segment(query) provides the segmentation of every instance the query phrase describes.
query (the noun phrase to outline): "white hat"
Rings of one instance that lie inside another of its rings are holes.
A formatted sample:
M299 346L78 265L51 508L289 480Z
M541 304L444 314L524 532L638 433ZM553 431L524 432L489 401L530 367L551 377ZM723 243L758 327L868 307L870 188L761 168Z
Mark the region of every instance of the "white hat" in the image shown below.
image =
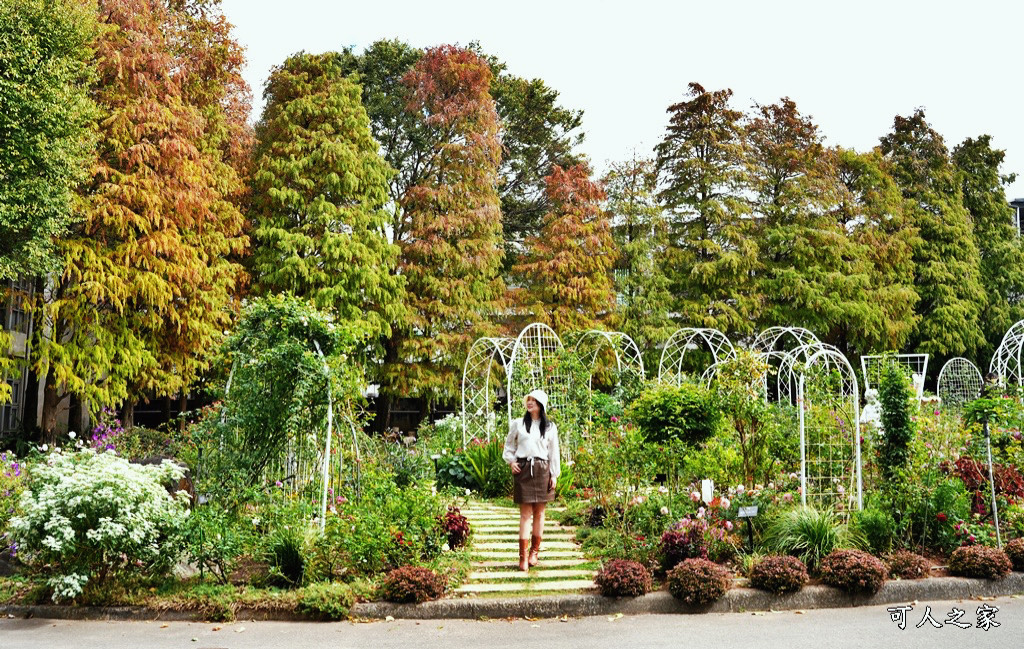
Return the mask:
M524 408L526 404L526 400L531 397L537 401L542 406L546 412L547 408L548 396L544 390L540 389L535 389L524 397Z

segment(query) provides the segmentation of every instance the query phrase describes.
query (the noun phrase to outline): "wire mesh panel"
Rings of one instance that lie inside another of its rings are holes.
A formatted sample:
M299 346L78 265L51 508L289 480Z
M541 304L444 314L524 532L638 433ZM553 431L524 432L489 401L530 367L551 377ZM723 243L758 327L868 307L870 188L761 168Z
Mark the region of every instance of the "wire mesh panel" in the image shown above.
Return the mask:
M831 508L837 511L848 511L862 508L862 490L859 421L859 388L854 370L844 355L834 349L820 349L808 357L807 361L801 365L798 383L798 396L801 463L801 491L803 504Z
M865 390L878 389L886 359L890 359L904 369L913 386L918 402L923 398L925 380L927 373L927 367L929 358L929 354L893 354L889 355L867 355L861 357L862 370L865 382Z
M560 360L564 349L561 340L551 328L541 323L532 323L521 332L514 343L508 364L507 375L508 410L506 424L512 420L514 409L517 415L522 413L524 398L534 389L543 389L548 395L547 413L557 422L558 411L566 406L569 392L568 376ZM573 442L570 427L565 425L558 427L563 459L568 459Z
M796 405L798 394L798 383L803 365L812 355L821 350L829 350L841 353L838 349L827 343L814 342L798 346L784 353L779 364L776 380L776 393L778 402Z
M956 357L947 361L940 371L937 384L937 393L939 397L942 411L959 412L966 403L979 397L983 386L983 380L980 370L970 360L960 357Z
M1022 349L1024 349L1024 319L1011 326L1004 336L999 346L991 359L989 371L998 378L1000 385L1011 383L1024 386L1024 367L1022 367Z
M484 337L474 342L465 362L462 386L462 417L463 447L467 445L470 440L478 438L490 440L495 431L496 421L495 405L499 391L507 386L507 369L515 343L512 338Z
M706 369L712 365L735 356L735 350L732 344L724 334L716 329L704 328L682 328L673 333L665 345L660 361L658 378L659 382L679 385L688 376L692 378L700 378Z

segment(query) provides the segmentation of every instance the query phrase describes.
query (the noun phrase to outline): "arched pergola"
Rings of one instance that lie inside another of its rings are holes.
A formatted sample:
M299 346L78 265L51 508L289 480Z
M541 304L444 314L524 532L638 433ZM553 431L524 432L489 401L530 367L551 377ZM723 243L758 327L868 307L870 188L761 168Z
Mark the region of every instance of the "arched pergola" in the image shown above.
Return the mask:
M732 344L724 334L716 329L704 328L682 328L673 333L666 343L660 360L658 378L659 382L679 385L689 373L693 379L699 379L708 367L735 356L735 350ZM711 353L712 361L689 371L684 362L687 352L702 349Z
M465 363L462 384L462 422L464 447L471 439L483 437L489 441L495 430L495 419L494 402L499 392L507 387L507 371L515 340L504 337L485 337L476 340L470 350ZM500 372L500 378L495 376L495 372Z
M776 351L783 351L804 345L821 342L817 336L807 329L800 327L791 327L773 326L760 332L750 347L755 351L765 353Z
M592 392L592 385L593 377L600 354L606 349L610 349L614 356L616 374L620 376L624 373L631 373L641 380L645 379L645 369L639 348L630 336L621 332L613 332L591 329L575 336L576 340L573 349L583 362L589 372L589 386Z
M1022 349L1024 349L1024 319L1011 326L1003 337L990 362L989 372L995 375L1001 385L1005 385L1009 382L1024 386L1024 366L1022 366Z
M802 372L803 366L816 352L823 350L827 350L842 354L839 350L830 344L818 342L814 342L798 346L790 351L784 352L780 362L776 379L777 383L777 400L781 403L789 403L793 405L797 404L799 376Z

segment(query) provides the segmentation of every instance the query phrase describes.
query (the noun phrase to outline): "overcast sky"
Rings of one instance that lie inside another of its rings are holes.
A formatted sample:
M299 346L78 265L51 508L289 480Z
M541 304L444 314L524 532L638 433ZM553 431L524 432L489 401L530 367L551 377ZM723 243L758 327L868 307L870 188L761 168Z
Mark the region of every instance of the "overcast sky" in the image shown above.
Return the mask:
M608 161L628 158L634 149L646 156L664 133L667 106L683 98L688 81L698 81L708 89L731 88L736 109L788 96L815 119L827 143L864 150L873 147L891 127L895 114L907 115L920 106L951 149L966 137L990 133L995 146L1008 151L1004 172L1024 172L1024 131L1021 127L1022 87L1020 54L1024 45L1024 2L974 0L915 2L897 0L799 1L742 0L655 2L649 0L603 1L366 0L330 2L326 0L223 0L224 10L248 52L247 79L254 91L254 120L262 107L262 88L271 67L298 50L318 52L353 46L359 51L380 38L397 38L419 47L479 40L484 50L505 61L511 74L529 78L539 77L559 92L563 106L583 110L584 150L600 172ZM1024 196L1024 177L1007 190L1009 198Z

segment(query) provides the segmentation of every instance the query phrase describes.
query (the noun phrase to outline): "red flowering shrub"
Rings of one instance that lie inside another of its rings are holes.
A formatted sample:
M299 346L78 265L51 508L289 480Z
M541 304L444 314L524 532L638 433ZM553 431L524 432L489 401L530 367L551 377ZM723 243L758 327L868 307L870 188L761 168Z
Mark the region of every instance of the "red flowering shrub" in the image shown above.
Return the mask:
M825 557L820 564L819 571L823 582L827 584L853 594L866 594L870 595L878 592L885 580L888 572L886 565L879 559L865 552L857 550L836 550Z
M650 590L652 578L650 572L641 564L635 561L623 559L615 559L606 563L594 579L595 584L604 596L613 597L629 597L642 596Z
M1011 562L1015 571L1024 571L1024 538L1019 538L1011 541L1005 546L1004 550Z
M984 516L988 514L989 502L988 469L985 463L963 455L954 462L944 461L940 466L943 471L960 479L972 496L972 512ZM996 493L1005 497L1012 502L1017 499L1024 498L1024 474L1012 464L993 464L993 475Z
M955 549L949 559L949 569L952 574L968 577L994 579L1000 579L1006 577L1012 570L1013 566L1010 559L1003 550L981 546L966 546Z
M676 598L693 605L704 605L712 603L723 597L731 585L731 579L730 574L727 570L708 560L699 558L691 558L683 561L674 567L668 574L666 579L670 593Z
M750 577L751 585L755 588L778 594L798 592L809 579L806 566L800 559L790 556L770 556L761 560L753 567Z
M447 537L449 547L454 550L463 547L467 543L470 532L470 527L468 519L460 513L459 508L449 507L448 511L440 520L441 525Z
M404 566L389 572L385 577L379 589L380 596L387 601L399 603L417 603L441 597L444 593L446 586L444 579L428 568L412 566Z
M903 579L918 579L927 577L930 566L928 561L923 557L917 554L907 551L898 551L890 556L888 561L889 567L889 573L891 577Z

